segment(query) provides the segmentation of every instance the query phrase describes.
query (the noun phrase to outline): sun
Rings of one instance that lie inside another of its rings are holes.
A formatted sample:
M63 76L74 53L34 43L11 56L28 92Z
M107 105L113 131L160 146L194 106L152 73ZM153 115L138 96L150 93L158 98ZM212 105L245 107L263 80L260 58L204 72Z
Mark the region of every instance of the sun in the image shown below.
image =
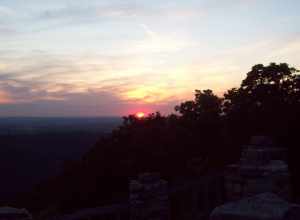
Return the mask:
M141 119L145 117L145 113L143 112L138 112L134 115L138 118Z

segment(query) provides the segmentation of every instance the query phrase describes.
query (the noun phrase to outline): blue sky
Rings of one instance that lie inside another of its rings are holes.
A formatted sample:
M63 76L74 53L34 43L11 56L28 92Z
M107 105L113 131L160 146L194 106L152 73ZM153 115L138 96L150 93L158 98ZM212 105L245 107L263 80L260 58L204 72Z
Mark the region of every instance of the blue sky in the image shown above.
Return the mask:
M192 99L194 89L205 89L210 88L220 95L226 90L239 84L253 65L257 63L286 62L295 67L300 68L300 1L294 0L177 0L169 1L91 0L87 1L77 0L68 1L64 0L0 0L0 116L76 116L123 115L140 111L150 112L158 110L164 113L170 112L175 104L183 100Z

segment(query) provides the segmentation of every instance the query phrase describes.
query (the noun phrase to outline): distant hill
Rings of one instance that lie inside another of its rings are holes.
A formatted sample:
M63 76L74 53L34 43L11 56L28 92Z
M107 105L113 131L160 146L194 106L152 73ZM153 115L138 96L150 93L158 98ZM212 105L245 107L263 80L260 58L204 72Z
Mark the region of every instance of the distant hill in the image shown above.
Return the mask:
M121 124L122 121L120 117L89 117L85 118L81 117L76 118L72 117L16 117L9 117L5 118L0 118L0 134L9 134L13 135L18 134L24 134L51 133L68 133L76 131L87 132L92 132L99 133L97 132L105 133L109 133L112 129Z
M0 118L0 170L2 177L0 183L0 203L4 203L12 199L20 193L28 191L35 185L45 179L58 173L60 170L64 161L74 160L78 159L93 146L99 137L106 135L121 124L121 118L113 117L102 117L100 118Z

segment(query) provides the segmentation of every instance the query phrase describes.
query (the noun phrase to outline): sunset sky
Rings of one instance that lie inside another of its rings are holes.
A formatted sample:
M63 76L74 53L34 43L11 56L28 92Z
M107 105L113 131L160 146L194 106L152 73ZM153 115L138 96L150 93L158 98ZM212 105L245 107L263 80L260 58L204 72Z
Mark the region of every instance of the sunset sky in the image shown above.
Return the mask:
M212 89L219 95L231 87L238 86L252 66L257 63L286 62L295 67L300 69L300 0L179 0L166 1L158 0L49 0L0 0L0 116L95 116L124 115L140 111L148 113L153 111L170 112L178 102L193 98L194 89Z

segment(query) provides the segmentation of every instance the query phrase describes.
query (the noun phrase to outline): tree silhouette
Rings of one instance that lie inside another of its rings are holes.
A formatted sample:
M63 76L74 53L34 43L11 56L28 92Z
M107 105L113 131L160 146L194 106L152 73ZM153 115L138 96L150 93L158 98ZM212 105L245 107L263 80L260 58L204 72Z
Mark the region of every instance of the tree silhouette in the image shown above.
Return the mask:
M228 91L224 96L225 98L223 110L232 124L236 126L242 126L249 135L252 135L256 133L274 135L280 131L274 128L281 129L286 126L287 118L292 115L294 115L299 103L299 77L297 74L298 71L294 68L289 67L287 63L278 64L272 63L267 66L260 64L253 66L251 71L247 73L247 77L242 82L241 86L237 89L235 88Z
M221 105L222 101L218 96L214 95L212 90L195 90L195 100L193 101L186 101L175 107L175 111L179 112L182 116L184 118L194 120L200 120L206 118L217 118L219 115L221 111Z
M159 172L172 183L173 179L194 175L189 166L195 160L198 167L200 160L201 172L210 172L215 169L224 168L225 164L238 160L241 144L246 142L249 137L255 135L268 135L282 142L284 146L288 147L290 155L289 163L292 174L292 181L294 186L300 185L300 177L298 170L300 163L298 156L300 152L298 132L300 121L300 78L297 70L285 63L281 64L272 63L266 66L260 64L253 66L251 70L238 88L231 89L226 92L223 99L218 97L210 90L196 90L194 100L184 102L175 107L176 114L164 116L158 112L151 114L144 118L138 118L132 114L123 118L123 123L119 128L115 129L109 137L101 138L93 148L79 161L68 166L62 175L37 190L34 195L40 205L59 204L63 210L86 206L96 206L128 198L128 178L133 177L142 172ZM295 186L295 196L300 198L300 191Z
M227 91L223 105L223 110L226 118L225 120L227 127L227 136L232 138L232 144L238 146L251 136L256 134L261 135L268 135L275 139L283 146L288 148L289 157L288 160L290 170L292 174L292 182L294 186L294 199L299 201L300 193L298 186L300 183L299 169L300 165L299 158L300 151L299 146L299 136L298 132L300 121L300 80L299 71L285 63L280 64L272 63L267 66L261 64L255 65L242 82L240 88L234 88Z

